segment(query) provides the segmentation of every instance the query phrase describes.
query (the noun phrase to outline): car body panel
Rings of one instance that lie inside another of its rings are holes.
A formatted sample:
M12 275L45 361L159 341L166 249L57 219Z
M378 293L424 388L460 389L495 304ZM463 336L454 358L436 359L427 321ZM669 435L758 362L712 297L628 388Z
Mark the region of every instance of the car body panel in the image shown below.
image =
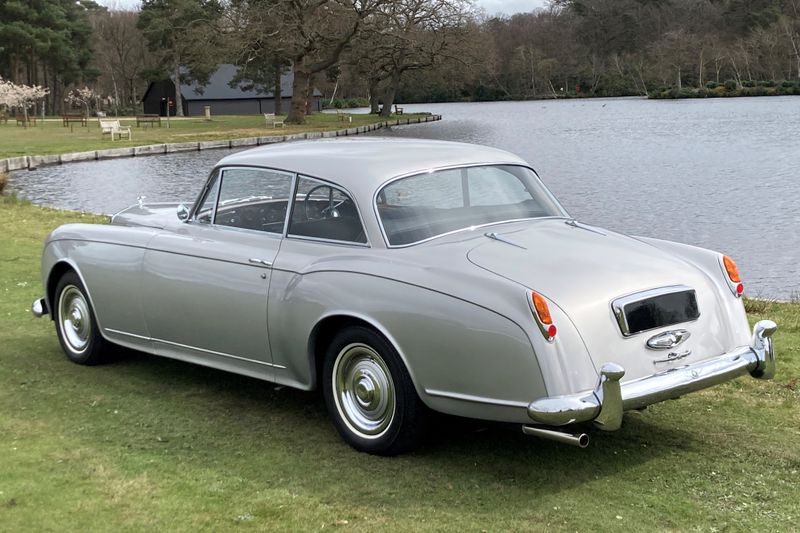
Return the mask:
M356 320L380 332L398 351L423 402L433 409L462 416L521 423L531 422L532 400L566 397L593 416L597 402L583 402L583 394L592 394L608 375L622 377L609 363L625 366L623 383L635 388L639 380L734 352L752 342L741 299L730 290L716 252L654 239L635 238L574 222L559 206L557 215L464 228L404 247L387 247L378 217L376 195L383 185L402 176L444 168L490 164L529 166L516 156L492 148L425 140L372 140L316 141L258 148L225 157L209 175L229 167L256 167L292 172L294 185L302 175L331 183L352 197L368 240L366 244L330 242L271 233L179 220L176 204L139 204L116 214L111 225L68 225L55 230L48 238L42 260L44 286L67 264L82 277L103 335L114 342L156 354L210 366L308 390L319 388L316 334L321 324L335 317ZM625 337L611 307L615 299L646 290L685 284L697 293L699 319ZM689 332L680 347L692 353L661 363L662 354L647 347L647 340L676 328ZM530 302L533 290L546 301L559 334L551 340L543 336Z

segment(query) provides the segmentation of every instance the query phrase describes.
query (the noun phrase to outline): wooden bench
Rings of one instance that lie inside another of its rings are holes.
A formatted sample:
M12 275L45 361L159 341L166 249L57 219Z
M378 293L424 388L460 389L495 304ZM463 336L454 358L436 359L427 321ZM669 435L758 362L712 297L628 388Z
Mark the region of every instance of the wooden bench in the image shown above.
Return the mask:
M2 122L6 125L8 121L8 117L6 113L4 112L0 112L0 122Z
M26 116L22 113L17 113L15 117L16 119L16 124L18 125L23 124L21 125L26 125ZM32 115L27 115L27 125L32 123L35 127L37 121L36 117Z
M99 120L99 124L101 129L101 135L110 134L112 141L115 140L115 136L122 140L122 135L127 135L128 140L131 140L131 128L128 126L121 126L120 121L116 120L111 121L107 120Z
M268 127L271 121L273 128L281 127L285 126L284 120L277 117L275 113L264 113L265 122Z
M146 114L142 115L136 115L136 126L140 127L141 124L150 124L152 128L156 122L160 128L161 126L161 119L160 115L154 114Z
M79 123L83 126L88 126L88 122L86 117L82 114L62 114L62 121L63 127L68 127L70 123L74 122Z
M337 115L339 121L346 122L352 122L352 117L350 113L347 113L337 109L336 111Z
M399 115L403 115L404 111L404 108L400 107L396 104L394 104L395 112L395 114Z

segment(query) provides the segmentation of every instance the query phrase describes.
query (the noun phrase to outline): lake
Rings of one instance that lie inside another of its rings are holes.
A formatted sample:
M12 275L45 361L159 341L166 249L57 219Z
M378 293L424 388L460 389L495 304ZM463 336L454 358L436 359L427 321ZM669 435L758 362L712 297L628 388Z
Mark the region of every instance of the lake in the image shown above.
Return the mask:
M546 101L404 105L406 112L427 111L443 115L443 121L382 131L381 135L442 139L479 143L509 150L528 160L574 218L582 221L631 234L668 239L722 251L738 260L750 296L785 299L800 296L800 179L800 97L773 97L694 100L652 101L637 98ZM150 201L192 201L213 164L230 150L207 151L74 164L12 173L10 189L40 204L111 214L131 204L142 194Z

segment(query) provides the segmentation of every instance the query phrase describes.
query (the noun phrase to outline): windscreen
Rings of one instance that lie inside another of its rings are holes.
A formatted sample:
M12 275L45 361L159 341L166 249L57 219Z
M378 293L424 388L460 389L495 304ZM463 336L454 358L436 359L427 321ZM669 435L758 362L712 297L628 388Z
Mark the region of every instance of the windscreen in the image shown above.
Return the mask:
M378 214L390 245L395 246L412 244L443 234L467 228L505 221L565 215L565 213L529 168L511 165L477 166L442 170L401 178L386 185L377 196Z

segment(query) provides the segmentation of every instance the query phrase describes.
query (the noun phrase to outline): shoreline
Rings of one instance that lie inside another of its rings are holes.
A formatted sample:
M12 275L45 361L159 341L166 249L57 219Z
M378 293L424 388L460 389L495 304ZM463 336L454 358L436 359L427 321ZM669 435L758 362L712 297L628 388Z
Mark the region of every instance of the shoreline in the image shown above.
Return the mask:
M128 157L135 157L217 149L228 149L247 146L256 146L301 140L359 135L392 126L401 126L438 121L443 117L436 114L413 118L389 120L368 125L321 132L308 132L285 135L236 138L221 140L155 144L130 147L95 150L48 155L29 155L0 159L0 173L22 170L32 170L45 166L61 165L70 163Z

